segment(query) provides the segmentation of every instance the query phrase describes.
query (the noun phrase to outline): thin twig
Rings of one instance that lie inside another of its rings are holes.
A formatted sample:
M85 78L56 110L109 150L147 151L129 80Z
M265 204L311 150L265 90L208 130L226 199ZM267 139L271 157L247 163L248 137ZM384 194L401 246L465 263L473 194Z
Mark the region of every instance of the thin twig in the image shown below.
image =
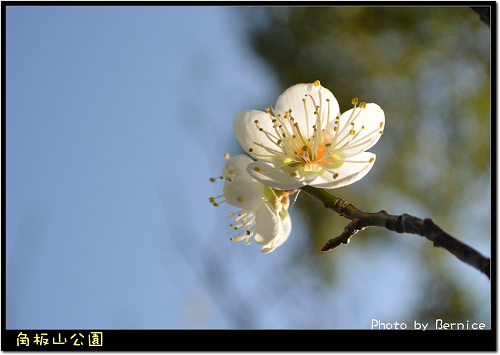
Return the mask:
M337 247L342 244L347 244L350 238L359 231L371 226L382 227L398 233L404 233L417 234L424 237L433 242L433 246L444 248L462 261L474 267L485 274L490 278L490 259L483 256L473 248L461 242L445 232L430 219L421 219L407 214L403 214L399 216L388 214L385 210L375 213L369 213L361 211L351 204L339 198L335 197L323 189L307 186L300 188L305 192L323 202L326 208L331 209L351 221L344 229L341 235L335 238L330 239L321 250L323 252L328 251Z

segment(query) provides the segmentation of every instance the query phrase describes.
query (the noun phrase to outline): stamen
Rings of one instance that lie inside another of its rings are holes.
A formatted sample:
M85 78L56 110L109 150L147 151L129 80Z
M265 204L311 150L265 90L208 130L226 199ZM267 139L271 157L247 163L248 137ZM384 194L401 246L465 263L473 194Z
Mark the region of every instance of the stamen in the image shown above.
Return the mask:
M224 195L222 195L215 197L211 197L209 198L209 202L213 204L213 206L218 207L220 203L226 203L226 200L224 200L216 202L216 200L223 198L224 198Z
M303 143L306 144L306 141L304 137L303 137L301 132L300 131L300 127L299 129L298 123L294 123L293 127L295 127L298 134Z

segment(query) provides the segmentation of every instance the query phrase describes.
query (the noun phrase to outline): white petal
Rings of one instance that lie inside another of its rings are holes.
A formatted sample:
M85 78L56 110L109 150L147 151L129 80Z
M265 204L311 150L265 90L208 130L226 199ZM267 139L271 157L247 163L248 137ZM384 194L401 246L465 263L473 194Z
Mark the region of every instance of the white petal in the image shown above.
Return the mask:
M307 138L311 136L313 132L312 127L316 122L315 108L312 99L308 95L312 96L316 105L320 105L323 115L321 128L325 128L327 123L328 104L330 108L330 121L334 121L339 113L339 106L337 101L333 94L327 89L321 86L316 86L312 83L309 84L297 84L289 88L278 98L275 109L276 115L280 113L283 117L286 111L292 110L292 116L298 124L302 134ZM306 116L303 99L306 99L307 121ZM329 103L325 100L329 98Z
M334 173L338 174L338 178L334 178L332 172L326 172L311 183L309 185L314 187L330 189L342 187L354 183L362 178L370 171L373 166L374 162L370 163L368 161L372 158L376 158L375 154L367 152L364 152L349 158L349 160L356 161L361 161L358 163L352 162L344 162L340 168L334 170Z
M287 215L283 221L282 219L281 230L278 236L277 236L270 242L264 245L263 246L261 250L262 253L268 253L272 252L278 247L282 245L288 238L291 232L292 225L291 223L291 219L289 215Z
M258 121L258 126L262 128L265 131L272 133L274 132L272 120L266 112L252 110L248 111L239 112L233 121L233 128L237 138L244 151L256 159L267 160L272 160L258 155L269 155L270 153L266 149L254 144L259 143L267 147L274 149L278 149L278 147L269 140L264 132L258 129L255 121Z
M294 190L308 184L318 176L316 172L305 172L298 167L296 168L292 168L287 165L280 167L274 164L260 161L255 161L247 166L247 171L252 177L269 187L281 190ZM259 171L254 170L256 167ZM296 176L292 176L295 172Z
M238 176L233 179L232 182L225 182L223 190L224 196L226 200L230 205L247 210L253 210L259 207L264 201L264 196L263 185L248 175L244 176Z
M232 156L227 160L223 166L221 171L221 175L225 178L233 178L237 176L244 175L248 176L246 169L247 165L254 161L248 155L240 154L241 155Z
M356 108L356 113L360 114L355 120L353 129L359 133L353 143L356 147L344 149L343 152L346 156L359 153L367 150L377 143L381 136L380 131L383 131L385 124L385 116L384 112L379 105L372 103L368 103L364 109ZM340 120L340 132L351 115L354 109L351 109L342 114ZM331 131L334 125L330 125L327 129ZM351 127L347 127L346 134L351 130ZM364 144L360 145L355 144L360 142L364 142ZM371 138L366 136L371 134ZM364 126L364 130L360 128Z
M270 202L267 201L259 207L256 211L255 216L254 239L258 244L265 245L269 243L277 236L278 236L281 230L281 225L279 213L272 205Z
M282 219L277 211L273 208L271 203L267 202L256 211L256 224L254 230L254 241L263 246L261 252L265 253L269 253L282 244L287 240L291 232L292 226L290 216L286 212L286 216Z

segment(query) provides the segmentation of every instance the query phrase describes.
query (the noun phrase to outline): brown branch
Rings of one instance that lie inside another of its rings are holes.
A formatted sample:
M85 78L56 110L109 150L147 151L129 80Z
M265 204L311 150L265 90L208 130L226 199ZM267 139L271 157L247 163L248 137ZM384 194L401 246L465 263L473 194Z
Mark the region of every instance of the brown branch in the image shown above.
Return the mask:
M351 221L340 235L335 238L330 239L320 251L325 252L335 248L342 244L347 244L350 238L359 231L371 226L382 227L394 232L416 234L424 237L433 242L433 246L444 248L462 261L474 267L485 274L490 278L490 259L483 256L473 248L461 242L445 232L430 219L421 219L407 214L403 214L399 216L388 214L385 210L375 213L369 213L361 211L351 204L343 200L333 196L323 189L319 189L309 186L301 187L301 189L324 203L325 207L334 211Z

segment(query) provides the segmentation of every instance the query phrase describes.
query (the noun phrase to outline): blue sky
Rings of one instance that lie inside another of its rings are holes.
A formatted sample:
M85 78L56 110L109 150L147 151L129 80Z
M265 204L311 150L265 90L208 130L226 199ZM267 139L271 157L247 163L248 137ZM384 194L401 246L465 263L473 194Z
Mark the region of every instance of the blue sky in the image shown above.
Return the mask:
M271 255L261 255L259 246L228 243L231 236L227 216L229 209L210 206L207 198L219 194L223 186L209 183L209 177L218 176L226 153L235 154L241 152L232 130L232 120L238 111L261 108L274 103L281 90L268 68L246 47L238 8L210 7L11 7L7 9L7 48L6 193L7 328L167 328L222 328L245 327L270 328L369 328L371 318L380 317L393 321L409 314L418 297L410 292L420 276L407 264L415 250L400 251L398 269L380 254L345 248L344 258L359 256L365 261L345 272L343 278L356 277L345 289L316 293L314 301L305 299L317 285L305 275L287 266L286 249L300 246L301 217L292 215L294 227L290 240ZM336 319L318 320L323 305L331 303L331 297L338 297ZM488 294L489 284L465 265L467 276ZM391 276L375 281L369 271L373 264ZM347 298L354 293L361 301L354 311ZM252 315L250 324L236 313L247 309ZM275 284L291 289L287 294L276 294ZM409 290L401 300L401 290Z
M242 44L230 9L185 7L15 7L7 9L7 132L7 226L8 300L17 299L9 303L8 327L112 327L113 311L118 315L136 302L154 305L165 302L181 302L174 289L178 280L165 279L165 268L175 268L175 255L162 256L161 242L169 232L164 214L175 215L180 225L195 223L208 233L214 226L213 219L216 213L206 201L214 192L208 178L219 173L224 154L232 144L232 115L273 84L265 71ZM148 310L138 307L138 327L173 327L182 325L153 307ZM193 235L184 243L197 243L197 236ZM111 302L117 307L105 315Z

